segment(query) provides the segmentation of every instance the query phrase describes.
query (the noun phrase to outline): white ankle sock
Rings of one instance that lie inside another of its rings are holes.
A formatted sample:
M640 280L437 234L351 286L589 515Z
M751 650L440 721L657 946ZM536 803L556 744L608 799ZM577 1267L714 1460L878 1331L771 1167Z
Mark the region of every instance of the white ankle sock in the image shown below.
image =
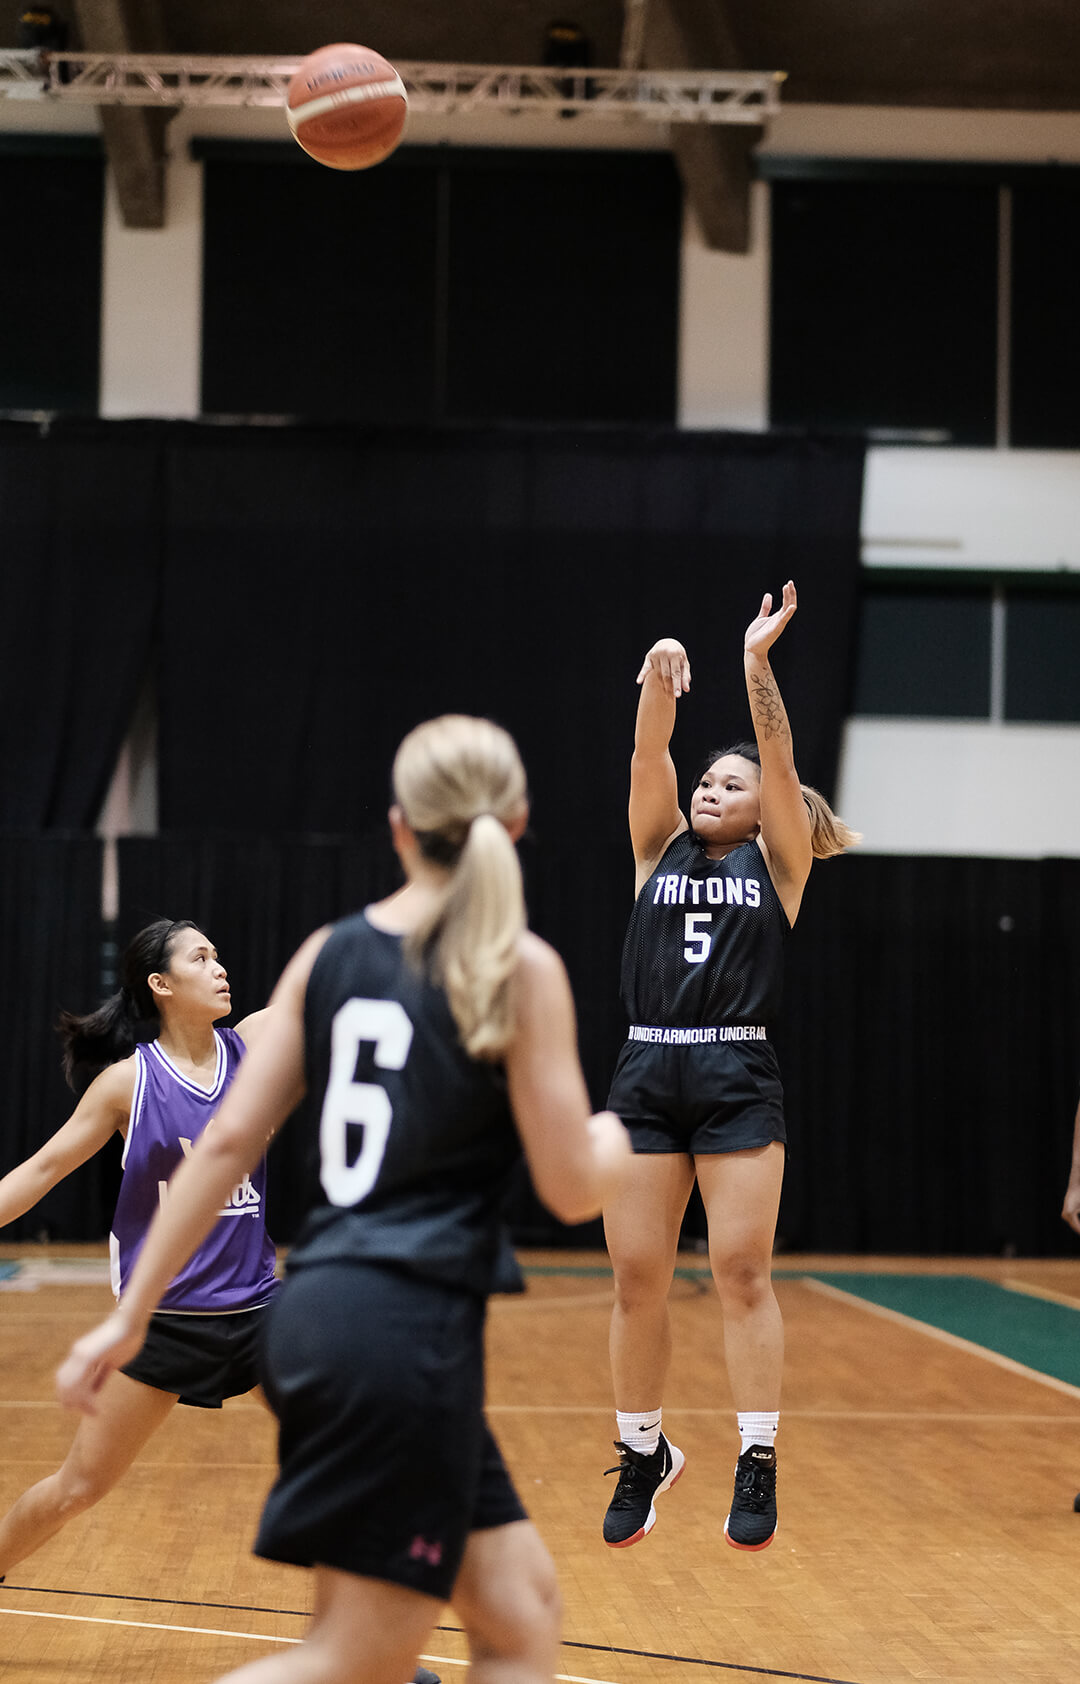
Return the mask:
M633 1413L616 1412L618 1439L630 1449L643 1454L653 1454L658 1447L661 1425L662 1410L659 1406L654 1409Z
M741 1437L741 1454L755 1444L767 1447L773 1447L778 1428L779 1412L741 1412L736 1416Z

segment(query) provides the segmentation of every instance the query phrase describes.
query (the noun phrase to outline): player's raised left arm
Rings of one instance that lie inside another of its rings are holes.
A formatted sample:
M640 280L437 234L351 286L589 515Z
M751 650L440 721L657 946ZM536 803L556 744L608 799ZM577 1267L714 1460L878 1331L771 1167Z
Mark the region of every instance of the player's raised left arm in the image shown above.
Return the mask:
M765 593L759 614L747 629L744 639L744 671L753 726L761 764L761 839L771 877L791 917L790 900L796 909L812 863L810 818L794 763L791 727L769 658L770 651L797 610L797 598L793 581L784 585L781 607L773 613L771 594Z

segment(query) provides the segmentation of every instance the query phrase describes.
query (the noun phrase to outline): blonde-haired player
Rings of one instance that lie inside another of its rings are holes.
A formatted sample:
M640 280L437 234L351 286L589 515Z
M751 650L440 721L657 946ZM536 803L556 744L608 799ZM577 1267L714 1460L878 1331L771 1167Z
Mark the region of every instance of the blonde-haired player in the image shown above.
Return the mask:
M538 1684L555 1670L559 1602L551 1560L521 1505L483 1415L483 1320L500 1246L499 1194L522 1145L538 1194L555 1214L572 1223L593 1217L630 1161L625 1131L610 1112L592 1118L577 1054L573 1006L565 971L554 950L527 931L515 842L527 818L525 775L511 738L487 721L449 715L410 732L396 756L390 830L408 881L397 894L309 938L284 972L270 1005L271 1021L209 1135L178 1173L116 1314L77 1344L59 1380L64 1400L91 1409L100 1379L137 1347L161 1287L205 1230L221 1198L309 1086L322 1100L316 1155L323 1192L293 1250L268 1332L264 1384L280 1422L281 1473L267 1500L256 1548L263 1555L316 1569L316 1610L300 1653L303 1678L327 1684L396 1684L409 1673L443 1600L451 1599L486 1677ZM238 1684L282 1684L298 1675L294 1656L269 1656L228 1676Z

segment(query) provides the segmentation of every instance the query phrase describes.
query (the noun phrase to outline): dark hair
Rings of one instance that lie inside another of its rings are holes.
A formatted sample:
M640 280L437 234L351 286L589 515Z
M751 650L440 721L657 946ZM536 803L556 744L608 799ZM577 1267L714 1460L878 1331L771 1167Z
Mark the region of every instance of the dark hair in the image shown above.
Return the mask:
M695 789L707 771L719 760L731 755L737 755L751 762L760 769L760 755L756 743L749 741L742 741L721 749L710 751L696 770L692 785Z
M126 946L120 961L121 988L90 1014L81 1015L62 1010L56 1026L62 1042L64 1075L74 1091L81 1094L93 1079L109 1065L130 1055L135 1046L139 1024L158 1017L157 1003L147 980L154 972L167 972L177 936L184 930L200 928L194 921L159 918L139 931Z
M809 814L811 826L811 846L814 859L824 859L836 856L860 841L862 837L835 814L823 796L811 786L799 784ZM705 773L719 760L728 756L739 756L754 764L761 773L760 754L755 742L743 741L722 749L710 752L696 772L693 788L697 787Z

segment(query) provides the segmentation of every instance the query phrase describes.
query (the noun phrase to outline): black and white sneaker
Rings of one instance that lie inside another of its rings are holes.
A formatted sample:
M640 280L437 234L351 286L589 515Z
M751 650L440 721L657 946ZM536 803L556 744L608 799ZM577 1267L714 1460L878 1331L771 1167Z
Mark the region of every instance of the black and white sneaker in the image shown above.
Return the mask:
M771 1543L777 1530L776 1489L776 1454L773 1448L753 1444L737 1459L733 1498L724 1529L728 1543L736 1548L751 1551L763 1549Z
M411 1684L442 1684L439 1676L432 1671L417 1664Z
M655 1498L673 1486L681 1476L685 1463L684 1454L661 1434L656 1451L650 1455L635 1451L619 1441L614 1442L620 1458L619 1465L605 1471L605 1475L619 1473L617 1485L604 1519L603 1534L605 1543L614 1548L628 1547L644 1538L656 1523Z

